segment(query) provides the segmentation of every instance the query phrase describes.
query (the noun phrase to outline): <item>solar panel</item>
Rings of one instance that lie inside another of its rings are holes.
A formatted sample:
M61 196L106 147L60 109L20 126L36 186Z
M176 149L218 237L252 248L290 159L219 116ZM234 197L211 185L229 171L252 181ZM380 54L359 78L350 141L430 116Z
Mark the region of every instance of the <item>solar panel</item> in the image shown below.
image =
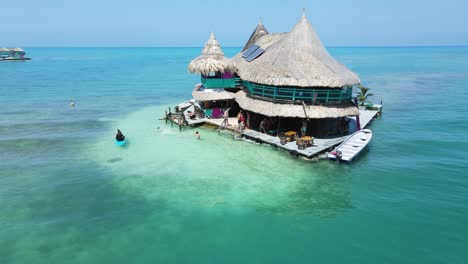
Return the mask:
M261 55L265 50L260 48L256 50L251 54L251 55L246 58L246 61L249 62L253 61L255 59Z
M249 57L253 52L259 48L259 46L254 44L255 45L253 45L246 50L243 54L242 57L245 58Z

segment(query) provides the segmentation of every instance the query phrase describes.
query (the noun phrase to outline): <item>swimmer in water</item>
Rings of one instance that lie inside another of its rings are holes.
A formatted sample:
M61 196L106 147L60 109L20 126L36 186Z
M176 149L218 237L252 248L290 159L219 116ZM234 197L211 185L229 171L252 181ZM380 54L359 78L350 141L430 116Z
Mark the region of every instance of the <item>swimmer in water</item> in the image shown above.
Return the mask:
M200 134L197 130L196 133L194 135L197 140L199 140L201 135Z
M75 106L75 104L72 100L70 103L70 108L72 108L72 110Z

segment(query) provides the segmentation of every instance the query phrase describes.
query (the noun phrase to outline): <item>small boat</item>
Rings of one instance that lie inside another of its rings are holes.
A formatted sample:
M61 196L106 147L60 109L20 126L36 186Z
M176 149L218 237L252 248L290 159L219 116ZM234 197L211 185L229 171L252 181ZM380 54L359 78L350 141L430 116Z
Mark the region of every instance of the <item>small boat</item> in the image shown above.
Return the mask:
M121 147L122 147L126 144L126 140L120 141L115 140L116 144L117 145Z
M328 158L332 160L344 161L351 162L368 144L372 138L372 131L368 129L365 129L357 131L350 136L342 143L331 152L328 154Z

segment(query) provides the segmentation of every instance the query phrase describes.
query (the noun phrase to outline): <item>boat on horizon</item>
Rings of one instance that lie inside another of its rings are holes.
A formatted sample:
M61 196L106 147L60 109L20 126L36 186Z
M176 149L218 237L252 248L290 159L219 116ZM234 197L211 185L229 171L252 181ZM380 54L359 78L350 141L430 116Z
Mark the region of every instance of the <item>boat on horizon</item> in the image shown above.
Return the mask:
M31 60L31 58L29 58L25 57L26 53L22 48L0 48L0 61L18 61Z

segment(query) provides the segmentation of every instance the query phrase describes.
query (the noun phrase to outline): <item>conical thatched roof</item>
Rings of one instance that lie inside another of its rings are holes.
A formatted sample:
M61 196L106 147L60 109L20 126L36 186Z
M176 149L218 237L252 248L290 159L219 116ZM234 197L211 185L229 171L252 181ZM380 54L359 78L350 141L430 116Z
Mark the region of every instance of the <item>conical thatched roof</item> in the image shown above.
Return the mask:
M304 14L291 32L284 34L278 39L271 39L269 35L265 35L257 40L256 44L267 51L251 62L247 62L242 56L242 53L238 54L233 60L236 66L238 75L244 80L266 85L279 86L318 87L340 87L358 84L360 81L357 75L332 58L325 48Z
M242 51L246 50L251 46L256 43L259 39L265 35L270 34L264 26L261 20L259 20L259 22L257 26L242 50Z
M326 118L335 118L349 116L355 116L359 115L359 111L357 107L353 105L314 105L308 106L289 104L280 104L251 98L243 91L236 92L236 101L242 109L243 109L271 117L286 117L309 118L315 119Z
M227 71L231 71L231 65L229 59L225 57L220 45L212 32L209 39L206 43L204 47L201 55L191 61L188 68L190 72L194 73L198 73L202 74L207 75L211 72L218 72L223 73Z

